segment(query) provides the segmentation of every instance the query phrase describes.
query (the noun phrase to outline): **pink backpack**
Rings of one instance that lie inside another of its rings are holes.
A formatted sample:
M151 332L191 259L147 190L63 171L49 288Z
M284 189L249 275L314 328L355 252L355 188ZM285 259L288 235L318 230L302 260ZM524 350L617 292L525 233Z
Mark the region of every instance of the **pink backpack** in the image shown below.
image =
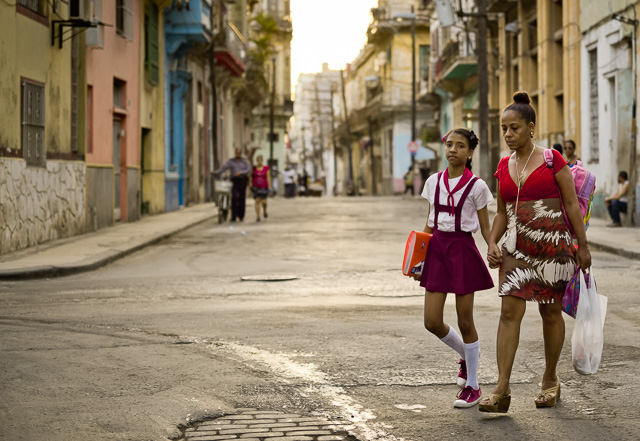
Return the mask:
M578 160L574 166L569 167L574 181L577 198L583 218L584 226L587 231L591 214L592 203L594 195L596 178L594 174L583 167L582 162ZM544 149L544 158L547 166L554 172L553 163L553 151L550 149ZM562 209L565 221L573 238L575 238L575 232L566 214L563 203Z

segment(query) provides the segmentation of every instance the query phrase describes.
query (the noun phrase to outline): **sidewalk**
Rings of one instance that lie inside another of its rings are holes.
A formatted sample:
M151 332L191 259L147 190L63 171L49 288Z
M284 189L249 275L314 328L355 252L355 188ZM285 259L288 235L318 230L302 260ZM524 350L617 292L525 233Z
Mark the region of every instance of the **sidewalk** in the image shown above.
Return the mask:
M40 245L0 256L0 280L21 280L62 276L96 269L145 247L153 244L190 227L218 216L214 203L205 203L168 213L145 217L136 222L118 224L90 233L45 243Z
M96 232L59 240L0 256L0 280L20 280L57 277L96 269L107 264L195 225L218 216L214 203L205 203L173 212L145 217L140 221L129 223L120 223L114 226L102 229ZM591 248L597 249L635 259L640 259L640 228L607 228L608 220L592 218L587 234Z
M590 225L587 231L587 237L591 248L598 249L611 253L616 254L633 259L640 259L640 228L634 227L608 228L607 226L612 221L592 217L590 220Z

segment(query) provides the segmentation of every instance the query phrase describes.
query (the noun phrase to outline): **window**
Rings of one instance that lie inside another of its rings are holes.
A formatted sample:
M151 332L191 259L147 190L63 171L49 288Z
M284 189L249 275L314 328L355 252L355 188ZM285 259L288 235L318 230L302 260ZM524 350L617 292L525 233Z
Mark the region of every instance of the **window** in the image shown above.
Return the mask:
M114 78L113 87L113 107L120 109L126 109L126 103L125 87L126 83L124 81Z
M133 0L116 0L116 32L123 37L130 41L133 41Z
M159 85L159 56L158 43L159 39L158 28L158 8L156 4L150 1L147 5L147 10L145 14L145 67L147 75L147 80L151 85Z
M419 77L421 80L428 81L429 73L430 45L419 45Z
M197 84L197 99L198 103L203 103L203 85L201 81L198 81Z
M45 17L48 15L47 0L17 0L17 4L35 13Z
M273 133L272 139L273 137L273 142L279 142L279 133ZM268 132L266 135L266 140L270 142L271 140L270 134Z
M46 157L44 143L44 130L45 126L44 111L44 84L34 82L27 80L23 80L21 85L22 99L21 125L22 133L22 146L23 156L28 166L35 167L45 167Z

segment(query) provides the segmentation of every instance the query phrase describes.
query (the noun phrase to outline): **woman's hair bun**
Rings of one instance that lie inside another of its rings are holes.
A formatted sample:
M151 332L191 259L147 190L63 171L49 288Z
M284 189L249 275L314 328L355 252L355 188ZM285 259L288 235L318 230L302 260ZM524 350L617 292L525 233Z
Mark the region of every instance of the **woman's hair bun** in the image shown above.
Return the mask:
M522 91L518 91L513 94L513 100L515 103L522 104L530 104L530 98L527 92Z

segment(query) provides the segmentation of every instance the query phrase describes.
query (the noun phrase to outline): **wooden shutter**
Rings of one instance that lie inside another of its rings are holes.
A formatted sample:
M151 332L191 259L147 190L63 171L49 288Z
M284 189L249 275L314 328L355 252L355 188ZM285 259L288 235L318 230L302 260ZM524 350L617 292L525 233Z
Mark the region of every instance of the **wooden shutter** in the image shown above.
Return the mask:
M150 2L149 5L147 20L146 39L146 55L145 66L147 69L147 79L150 84L157 85L159 82L159 50L158 15L158 8L155 3Z
M133 31L134 27L134 9L133 0L124 0L122 4L123 24L123 35L127 40L132 41L134 35Z

